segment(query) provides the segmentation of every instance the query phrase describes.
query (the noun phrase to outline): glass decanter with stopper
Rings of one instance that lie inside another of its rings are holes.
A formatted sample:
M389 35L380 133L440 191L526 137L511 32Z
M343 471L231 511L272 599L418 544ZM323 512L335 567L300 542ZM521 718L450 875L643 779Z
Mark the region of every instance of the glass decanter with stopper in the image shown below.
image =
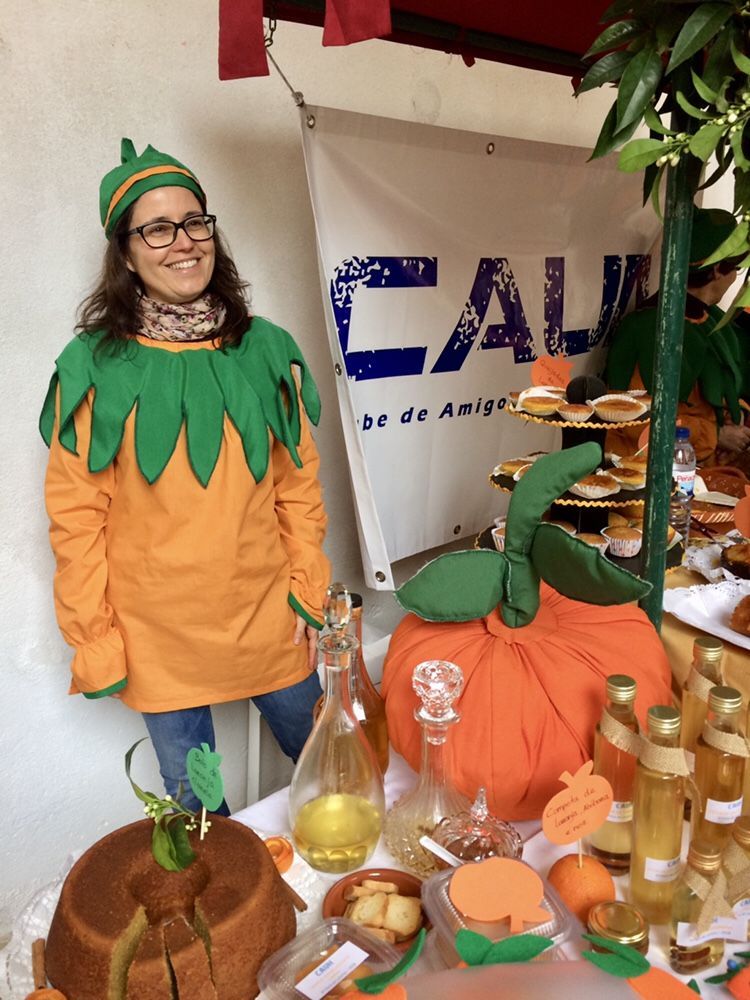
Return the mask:
M461 861L468 862L479 861L489 857L520 858L523 850L523 842L519 833L512 825L493 816L488 810L485 787L480 787L475 800L468 812L461 812L453 816L440 820L430 838ZM447 862L436 859L438 868L448 867Z
M419 875L427 875L439 870L438 859L419 843L423 835L431 836L440 820L470 810L470 801L455 789L447 773L447 741L450 729L461 718L453 706L463 688L463 676L459 667L447 661L435 660L418 664L413 671L412 685L421 703L414 716L422 728L422 747L420 775L416 786L400 798L388 812L385 827L385 838L389 849L397 860Z
M325 670L325 688L323 706L296 765L290 788L289 809L292 836L297 850L312 867L325 872L342 873L361 867L375 850L383 826L384 796L382 776L376 757L354 713L350 695L349 672L358 641L347 632L351 611L351 596L340 583L328 588L325 607L327 629L318 641L321 663Z

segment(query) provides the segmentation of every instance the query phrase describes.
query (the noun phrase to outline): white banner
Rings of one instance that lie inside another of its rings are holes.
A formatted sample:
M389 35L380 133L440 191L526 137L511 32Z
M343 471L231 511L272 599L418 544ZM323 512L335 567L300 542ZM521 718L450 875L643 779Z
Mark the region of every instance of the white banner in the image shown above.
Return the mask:
M321 279L367 583L373 588L392 589L391 562L478 532L506 507L506 498L488 485L488 474L501 459L559 447L559 431L526 424L504 411L508 392L531 384L531 364L538 355L567 355L574 363L574 374L602 369L604 340L637 290L642 295L648 283L649 251L659 229L653 211L641 207L641 175L621 174L612 158L586 163L590 150L472 133L309 106L302 113L303 146L317 233Z

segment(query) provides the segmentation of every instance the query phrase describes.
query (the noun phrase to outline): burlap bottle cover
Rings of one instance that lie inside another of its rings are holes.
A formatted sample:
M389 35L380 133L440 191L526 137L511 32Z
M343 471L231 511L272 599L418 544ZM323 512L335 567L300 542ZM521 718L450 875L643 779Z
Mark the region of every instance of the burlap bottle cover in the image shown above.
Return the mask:
M704 676L693 666L689 674L684 688L695 695L703 702L708 703L708 699L711 689L715 686L715 682L711 681Z
M750 757L750 750L746 738L739 733L730 733L717 729L708 719L704 725L702 736L703 740L712 747L739 757L746 758Z
M639 756L642 740L641 736L635 733L612 716L605 707L599 726L601 735L618 749L634 756Z
M715 917L734 917L733 911L726 899L727 881L723 869L719 870L711 881L693 869L688 867L683 876L683 881L696 895L702 903L697 922L697 930L700 935L705 934L709 929Z

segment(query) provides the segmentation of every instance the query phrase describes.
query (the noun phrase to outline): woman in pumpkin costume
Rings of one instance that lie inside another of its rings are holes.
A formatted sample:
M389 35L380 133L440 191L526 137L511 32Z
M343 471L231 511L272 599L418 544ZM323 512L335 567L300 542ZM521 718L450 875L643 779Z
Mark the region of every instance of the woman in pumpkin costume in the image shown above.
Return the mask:
M176 796L181 780L187 789L186 805L197 805L186 782L185 757L191 746L215 743L209 705L252 696L287 754L296 760L311 727L311 710L321 691L314 665L315 637L322 623L321 604L330 569L321 548L326 521L318 478L318 458L307 421L318 422L320 405L315 385L293 337L261 317L248 317L244 288L206 210L206 197L195 175L179 161L150 147L137 157L131 140L122 140L122 163L102 179L99 210L108 241L101 281L83 306L77 334L58 358L41 417L41 431L51 450L45 486L51 541L56 558L55 607L64 638L74 649L71 691L92 699L113 695L144 715L168 792Z

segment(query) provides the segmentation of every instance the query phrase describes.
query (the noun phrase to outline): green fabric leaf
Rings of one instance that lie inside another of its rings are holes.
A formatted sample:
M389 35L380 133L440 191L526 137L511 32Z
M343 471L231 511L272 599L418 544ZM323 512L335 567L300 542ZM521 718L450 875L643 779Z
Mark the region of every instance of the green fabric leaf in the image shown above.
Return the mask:
M429 562L413 577L395 592L396 599L404 610L409 611L428 621L467 621L486 616L499 604L503 593L503 581L508 568L504 554L488 550L472 550L446 553Z
M643 34L646 29L641 22L633 20L622 20L610 25L601 33L583 56L585 60L596 54L621 47L626 42Z
M735 229L725 241L703 262L703 266L708 266L718 262L726 258L732 258L747 253L750 248L748 244L748 236L750 229L749 223L743 221L737 225Z
M185 378L180 354L164 351L153 351L158 355L147 368L141 392L137 401L135 423L135 441L137 462L143 476L151 484L155 482L164 470L175 449L183 421L182 389Z
M646 47L636 54L625 69L619 82L617 102L617 129L621 130L633 122L641 120L645 107L651 102L662 76L663 68L660 56L655 49Z
M355 985L363 994L374 995L381 993L390 985L406 973L414 964L419 957L423 949L426 936L426 932L423 927L419 932L412 945L393 969L387 972L375 974L355 980Z
M469 966L477 966L481 965L492 946L492 942L485 936L473 931L461 928L456 934L455 941L455 948L461 959Z
M699 159L705 162L713 153L724 132L724 127L714 123L710 123L702 126L697 133L691 137L688 147L691 153Z
M680 107L690 116L700 120L709 121L714 121L714 116L707 112L699 109L690 102L680 90L675 91L675 98Z
M622 149L618 161L618 168L625 172L635 172L646 166L654 163L669 151L666 146L661 140L651 139L636 139L631 141Z
M650 968L650 964L646 958L633 948L596 935L588 934L583 934L584 938L594 944L604 952L583 951L583 957L608 973L623 978L635 978L648 972Z
M191 466L200 483L205 487L209 481L219 455L223 434L224 401L222 393L213 371L198 351L183 353L182 358L186 374L185 397L185 420L188 452Z
M173 857L179 866L179 870L184 870L193 862L196 856L191 846L184 820L181 816L174 814L164 818L167 834L171 840Z
M531 934L518 934L503 939L492 944L482 960L481 965L490 965L530 961L555 944L551 939Z
M141 388L147 367L144 359L138 356L121 355L116 357L94 358L91 370L91 381L94 386L94 396L91 420L91 440L88 458L89 471L96 473L108 467L119 449L123 437L125 421L133 409Z
M689 980L687 984L688 988L700 996L700 989L697 982L694 978Z
M633 54L622 50L607 54L592 65L583 78L576 92L577 96L610 82L620 79L624 71L633 59Z
M667 74L671 73L674 69L704 47L732 15L734 6L726 3L702 3L690 16L685 23L675 42L667 69Z
M239 368L233 364L225 364L221 376L227 413L240 434L247 463L257 483L262 479L268 466L269 454L268 434L260 434L257 429L265 424L262 405L254 389L245 379Z
M750 59L740 51L735 43L733 35L730 39L730 50L733 61L739 70L745 74L750 74Z
M691 78L697 93L706 103L715 104L719 93L712 88L691 68Z
M51 378L40 416L39 425L39 430L48 448L51 444L54 428L56 395L58 382L58 376L55 371Z

